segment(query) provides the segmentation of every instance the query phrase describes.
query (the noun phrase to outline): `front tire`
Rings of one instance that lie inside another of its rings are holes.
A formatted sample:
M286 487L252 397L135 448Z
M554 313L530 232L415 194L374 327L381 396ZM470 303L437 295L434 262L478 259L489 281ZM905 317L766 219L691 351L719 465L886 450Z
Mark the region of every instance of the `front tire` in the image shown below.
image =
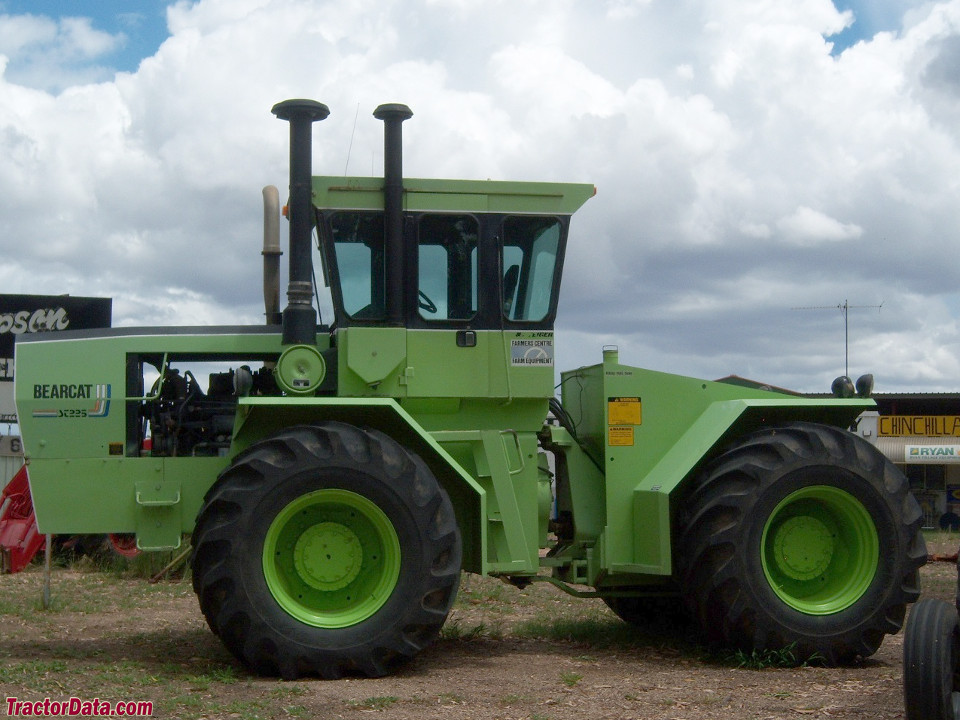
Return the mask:
M380 432L329 421L320 425L293 427L250 447L227 468L207 495L194 532L193 584L209 626L235 655L257 672L291 679L307 675L335 678L347 673L381 677L435 640L456 596L461 562L461 541L450 500L422 460Z
M710 642L746 650L778 650L791 646L798 659L818 658L830 665L873 655L885 634L900 631L906 605L919 597L919 567L926 561L926 549L920 530L921 514L902 474L872 446L850 433L830 426L798 423L755 433L718 458L699 478L688 498L681 526L679 570L688 605Z

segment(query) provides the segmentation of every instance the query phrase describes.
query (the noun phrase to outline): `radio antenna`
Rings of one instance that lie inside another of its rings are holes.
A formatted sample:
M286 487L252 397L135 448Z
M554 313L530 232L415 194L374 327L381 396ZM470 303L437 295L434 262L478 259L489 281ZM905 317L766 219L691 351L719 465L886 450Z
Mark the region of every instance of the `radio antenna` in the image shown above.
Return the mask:
M345 165L344 176L347 176L350 158L352 151L352 147L354 140L360 106L359 102L358 102L352 131L349 143Z
M849 377L849 329L848 320L849 310L854 309L876 308L878 312L883 305L883 301L878 305L850 305L846 299L842 304L827 306L815 306L795 307L790 309L795 310L827 310L840 309L844 319L845 341L845 370L844 375Z

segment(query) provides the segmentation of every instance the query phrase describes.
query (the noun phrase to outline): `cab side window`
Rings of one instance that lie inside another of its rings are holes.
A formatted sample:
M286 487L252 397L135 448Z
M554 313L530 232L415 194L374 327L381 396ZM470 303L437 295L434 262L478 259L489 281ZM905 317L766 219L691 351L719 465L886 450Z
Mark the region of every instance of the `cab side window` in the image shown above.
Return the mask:
M503 270L502 299L504 317L513 321L539 321L545 319L550 311L554 288L556 265L560 239L560 224L555 218L515 216L506 218L503 225L503 243L502 266Z
M330 220L330 230L333 238L344 312L349 316L358 319L373 320L382 319L385 315L384 265L385 261L384 245L383 214L378 212L345 212L335 213Z
M478 301L478 245L479 229L477 219L468 215L431 215L421 217L418 224L418 310L421 317L427 320L469 320L477 313Z

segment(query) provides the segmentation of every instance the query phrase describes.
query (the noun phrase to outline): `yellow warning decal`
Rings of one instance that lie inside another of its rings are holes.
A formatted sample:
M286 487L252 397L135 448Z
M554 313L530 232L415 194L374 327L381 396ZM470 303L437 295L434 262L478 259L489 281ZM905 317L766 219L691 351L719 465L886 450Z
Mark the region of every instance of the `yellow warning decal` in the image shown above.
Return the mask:
M642 413L641 410L642 403L640 397L608 397L608 425L640 425Z
M610 426L608 429L608 442L609 446L634 446L634 427L630 426Z

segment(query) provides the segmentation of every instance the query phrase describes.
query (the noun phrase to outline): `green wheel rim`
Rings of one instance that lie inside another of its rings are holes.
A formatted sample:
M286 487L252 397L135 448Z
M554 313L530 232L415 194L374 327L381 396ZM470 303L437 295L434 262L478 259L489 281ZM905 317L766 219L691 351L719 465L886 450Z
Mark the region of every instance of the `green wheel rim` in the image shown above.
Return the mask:
M761 562L766 579L777 596L789 606L805 614L826 615L840 612L861 598L873 581L879 560L879 539L873 519L861 502L848 492L832 486L809 486L788 495L776 507L766 522L761 541Z
M287 613L303 623L320 628L343 628L362 622L382 608L396 586L400 574L401 554L399 539L391 521L375 503L356 493L340 489L322 489L301 496L284 507L268 528L264 543L262 564L266 583L272 596Z

